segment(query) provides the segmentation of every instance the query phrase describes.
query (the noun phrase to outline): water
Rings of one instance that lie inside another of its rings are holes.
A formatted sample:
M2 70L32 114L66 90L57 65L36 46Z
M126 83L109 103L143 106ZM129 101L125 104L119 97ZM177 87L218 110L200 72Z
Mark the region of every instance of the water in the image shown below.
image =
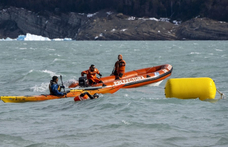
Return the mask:
M0 147L16 147L20 146L35 147L56 147L73 146L86 147L90 146L103 147L142 147L156 146L160 147L175 146L181 147L186 146L209 146L224 147L228 146L228 99L222 99L215 103L201 101L197 99L189 100L183 100L172 98L167 99L164 95L164 88L167 78L158 87L147 86L131 89L122 89L114 94L101 95L99 99L78 102L74 102L72 98L46 101L34 103L25 103L13 104L0 102ZM195 77L209 77L214 80L217 88L227 96L228 94L227 76L228 68L228 41L133 41L107 41L101 42L97 41L47 42L11 42L0 42L0 61L0 85L1 83L0 95L31 95L48 93L48 84L53 75L62 75L65 83L79 78L81 71L88 69L91 64L94 64L104 76L108 76L112 70L118 54L122 54L127 64L126 71L165 64L170 64L174 67L172 75L168 78ZM216 99L220 98L217 92Z

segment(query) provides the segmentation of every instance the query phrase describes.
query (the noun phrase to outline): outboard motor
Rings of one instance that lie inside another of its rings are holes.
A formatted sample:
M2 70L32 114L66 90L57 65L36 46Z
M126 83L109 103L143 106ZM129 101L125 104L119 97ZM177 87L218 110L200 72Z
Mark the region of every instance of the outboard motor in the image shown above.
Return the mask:
M88 87L89 85L88 86L88 81L86 77L80 77L79 80L79 86L82 87Z

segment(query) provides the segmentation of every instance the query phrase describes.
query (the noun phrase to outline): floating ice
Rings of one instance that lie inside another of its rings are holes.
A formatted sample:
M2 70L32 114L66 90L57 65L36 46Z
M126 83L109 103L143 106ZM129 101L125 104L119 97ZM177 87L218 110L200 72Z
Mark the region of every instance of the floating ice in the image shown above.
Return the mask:
M50 41L52 40L46 37L43 37L38 35L34 35L29 33L27 33L24 39L24 41Z
M63 39L59 38L49 39L49 38L37 35L33 35L33 34L28 33L25 35L19 35L18 38L14 39L8 38L8 37L5 39L0 39L0 41L16 41L14 40L21 41L72 41L72 39L70 38L65 38Z

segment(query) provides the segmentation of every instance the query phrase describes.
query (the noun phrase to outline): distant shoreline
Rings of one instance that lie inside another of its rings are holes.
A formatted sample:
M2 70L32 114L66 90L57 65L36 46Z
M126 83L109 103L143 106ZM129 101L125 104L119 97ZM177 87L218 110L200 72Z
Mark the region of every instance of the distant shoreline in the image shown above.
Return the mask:
M107 40L111 41L120 40L228 40L228 22L217 21L206 18L194 18L184 22L183 23L179 21L171 22L166 18L139 18L132 16L128 16L121 13L102 11L97 12L93 14L71 13L55 15L50 12L49 15L45 16L40 15L34 12L29 11L23 8L9 7L11 8L0 10L0 38L16 38L20 35L25 35L28 33L45 37L52 39L57 38L69 38L76 41L83 40Z

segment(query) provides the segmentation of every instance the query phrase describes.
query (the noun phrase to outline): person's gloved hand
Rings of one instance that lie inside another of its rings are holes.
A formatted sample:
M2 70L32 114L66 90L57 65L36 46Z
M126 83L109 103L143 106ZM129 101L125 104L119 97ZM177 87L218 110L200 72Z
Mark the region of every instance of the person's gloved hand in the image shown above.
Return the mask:
M60 88L64 88L66 87L62 85L61 87L60 85Z
M67 94L68 93L64 92L63 91L62 96L66 96Z
M102 74L99 73L99 76L102 77Z

